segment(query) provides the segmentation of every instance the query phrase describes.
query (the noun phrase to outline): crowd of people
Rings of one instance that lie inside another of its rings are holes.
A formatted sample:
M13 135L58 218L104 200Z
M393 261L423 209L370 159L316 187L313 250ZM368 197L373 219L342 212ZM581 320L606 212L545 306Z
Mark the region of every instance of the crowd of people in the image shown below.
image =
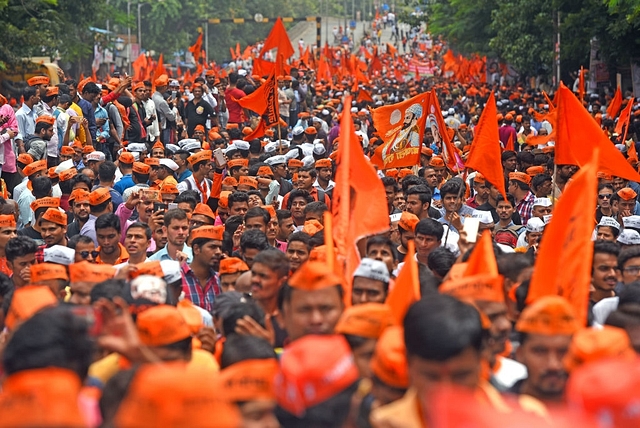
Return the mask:
M30 78L17 110L0 95L1 192L0 205L0 346L1 352L0 427L152 427L453 427L548 426L638 427L638 354L640 347L640 183L598 172L597 208L593 217L593 260L584 260L592 271L586 326L575 311L575 303L555 294L530 301L527 296L541 241L579 166L555 163L553 103L542 90L516 85L455 81L441 60L446 49L437 42L429 57L436 75L402 82L392 77L393 55L381 57L383 74L354 88L349 81L324 81L302 63L276 79L280 123L256 136L260 116L237 103L266 81L243 67L226 73L206 70L192 82L161 75L150 81L137 82L124 75L99 83L90 78L51 86L46 75ZM347 272L344 254L335 254L332 220L338 201L336 174L344 147L358 140L367 160L387 141L377 133L370 109L406 100L436 88L446 129L427 128L420 143L420 165L386 169L376 167L377 179L370 184L386 194L389 231L358 239L358 268ZM505 195L479 171L450 169L441 133L446 132L462 162L470 155L477 125L490 93L495 94ZM604 92L584 95L585 106L615 147L636 169L640 107L628 97L630 117L620 134L618 113ZM464 281L466 273L479 265L496 271L491 281ZM344 97L353 91L370 91L372 99ZM411 55L425 54L417 42ZM353 126L355 141L344 132Z

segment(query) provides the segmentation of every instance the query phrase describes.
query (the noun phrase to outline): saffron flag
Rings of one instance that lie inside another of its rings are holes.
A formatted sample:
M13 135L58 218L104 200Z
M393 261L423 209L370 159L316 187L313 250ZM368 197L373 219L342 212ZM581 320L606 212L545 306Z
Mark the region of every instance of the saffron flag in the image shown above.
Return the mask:
M418 164L420 159L420 151L426 123L430 111L429 106L430 93L422 93L406 101L388 106L383 106L373 110L373 121L378 132L384 142L375 152L371 161L382 169L402 167L410 167ZM447 131L443 129L443 134Z
M569 183L555 207L552 219L546 228L538 253L526 303L530 303L541 297L548 295L559 295L565 298L573 305L577 319L586 327L591 278L591 264L584 262L592 260L593 250L592 236L593 230L593 212L596 210L599 162L599 150L596 148L590 161L582 166ZM559 108L563 105L561 98ZM577 103L577 99L569 92Z
M614 132L623 137L622 143L624 143L627 133L633 106L633 99L629 99L626 106L622 113L621 113L615 128Z
M413 240L409 240L404 264L396 279L394 288L390 291L385 303L389 306L396 321L401 326L405 316L410 306L421 298L420 285L419 281L418 266L415 256L415 246Z
M578 91L579 99L582 105L583 103L584 105L585 87L585 82L584 75L585 71L583 67L581 66L579 73L579 78Z
M441 147L442 156L448 169L454 172L461 172L465 167L459 154L450 140L449 134L443 117L435 89L432 89L430 94L429 113L426 126L430 128L435 143Z
M555 145L555 164L570 164L582 166L587 164L591 159L591 155L597 147L600 153L598 171L634 181L640 181L640 175L628 163L624 157L609 140L595 120L581 104L572 92L562 84L558 90L557 123Z
M504 149L506 151L515 151L515 148L513 138L513 134L510 134L506 145Z
M487 181L497 188L506 200L504 175L501 158L501 150L498 127L498 122L496 121L497 109L494 95L492 90L474 132L474 137L466 163L466 167L471 168L481 173ZM508 140L513 144L512 137Z
M389 229L389 219L384 187L375 170L365 157L355 133L352 118L349 111L345 110L342 115L340 123L340 142L337 161L336 182L331 207L333 215L334 240L339 254L346 258L345 276L349 284L353 273L359 264L360 258L356 245L360 239L367 236L381 233ZM351 106L351 96L346 96L343 104Z
M203 38L203 34L201 33L200 33L194 45L190 46L188 50L193 54L194 60L196 64L198 63L201 55Z
M620 88L617 88L614 97L607 108L606 112L607 116L611 119L615 119L619 112L622 104L622 94Z
M373 103L374 101L369 93L365 89L361 89L358 93L357 100L358 103L363 102L369 102ZM354 83L357 85L357 82Z
M285 59L290 58L295 52L283 23L282 19L278 17L270 33L265 41L259 56L261 59L269 50L276 48L278 49L278 54L282 54Z

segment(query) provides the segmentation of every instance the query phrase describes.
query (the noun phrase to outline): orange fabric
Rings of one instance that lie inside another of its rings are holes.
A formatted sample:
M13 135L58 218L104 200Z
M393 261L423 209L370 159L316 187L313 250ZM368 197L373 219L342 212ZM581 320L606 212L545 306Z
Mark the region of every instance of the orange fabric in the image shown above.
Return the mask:
M384 383L395 388L408 388L409 384L407 363L406 356L406 349L404 341L404 331L402 327L398 326L391 326L384 331L376 344L375 350L370 364L373 374Z
M63 146L60 150L60 154L65 155L73 155L75 152L72 147L68 146Z
M5 427L86 427L87 424L78 405L78 398L81 388L81 381L77 374L70 370L52 367L20 371L9 376L3 381L3 391L0 395L0 411L3 415L0 426Z
M245 272L249 270L249 268L244 261L236 257L230 257L220 260L219 275L234 274L240 272Z
M94 206L99 205L111 199L111 195L109 189L110 188L98 188L90 193L89 198L89 203Z
M637 197L637 193L632 189L628 187L627 187L620 189L617 193L617 195L622 199L626 201L633 199Z
M83 261L78 263L74 263L68 266L70 279L70 282L87 282L98 283L114 277L117 269L110 265L102 264L95 264L87 261Z
M202 226L192 230L190 236L192 241L193 240L201 238L211 240L215 240L222 241L224 232L224 226Z
M129 152L122 152L119 157L118 160L123 163L128 164L133 164L135 160L134 156Z
M333 202L331 206L334 222L333 227L334 231L333 235L338 253L346 258L345 278L351 278L360 261L360 257L355 244L365 236L381 233L389 229L389 218L385 190L374 168L365 157L354 131L351 115L348 111L342 114L341 123L341 139L343 143L338 151L338 164L335 181L336 185L333 191ZM347 97L343 105L351 105L351 97ZM350 288L346 291L345 296L350 296Z
M622 104L622 97L621 88L617 87L614 96L612 100L608 106L606 111L607 115L611 120L615 119L619 112Z
M67 181L75 177L78 173L77 169L75 168L70 168L69 170L63 171L59 173L59 179L62 183L63 182Z
M199 62L200 57L202 53L203 37L203 33L201 32L198 37L195 43L188 48L188 49L193 55L195 63L198 64Z
M272 72L265 82L252 93L237 100L238 103L244 108L252 111L261 116L265 114L269 106L269 103L274 96L277 101L277 88L275 80L275 76ZM274 121L270 121L269 124L275 123Z
M402 325L406 312L410 306L421 298L418 270L418 265L415 256L415 246L412 240L408 242L407 253L405 257L405 261L402 269L398 275L394 287L389 293L385 303L390 307L393 314L398 325Z
M388 305L377 303L366 303L359 305L351 306L344 311L334 330L338 334L346 334L373 339L378 339L387 328L395 324L395 319Z
M59 279L68 281L69 279L65 266L53 263L38 263L30 267L30 279L32 283L37 284L43 281Z
M35 212L37 209L44 208L58 208L60 204L60 199L52 197L45 197L43 198L37 199L30 204L30 208Z
M315 162L315 165L316 169L325 168L332 168L332 162L330 159L324 158L326 159L321 159Z
M200 203L198 203L195 208L192 214L197 215L203 215L215 221L216 216L208 205Z
M51 222L59 225L65 227L67 226L67 217L66 213L62 212L57 208L48 208L45 212L41 218L41 220Z
M573 337L568 351L563 360L566 371L572 371L581 366L596 361L614 357L631 361L636 359L635 351L631 345L629 337L625 330L620 328L605 325L600 329L587 328L579 330Z
M506 199L506 194L504 180L504 174L501 159L501 148L499 142L498 123L493 119L497 112L495 100L493 92L491 93L474 132L474 138L465 166L480 172L485 178L488 181L500 191L501 195Z
M247 167L248 165L248 160L246 159L232 159L234 160L230 160L227 164L227 167L230 169L236 167Z
M521 313L515 328L519 332L523 333L545 335L572 335L581 328L581 326L575 316L574 309L567 299L563 297L555 295L548 295L539 298L524 309Z
M267 166L263 166L259 168L257 172L257 176L273 177L273 173L271 167Z
M515 180L520 181L528 185L531 183L531 178L528 174L520 172L510 172L508 175L509 180Z
M43 160L36 161L31 163L27 165L23 168L23 172L26 177L30 176L37 172L41 171L46 170L47 166L47 161L43 159Z
M40 310L49 306L54 306L58 304L58 300L49 287L40 285L26 285L15 290L12 299L11 304L5 318L5 324L9 330L13 330L20 323L24 322Z
M614 132L618 134L623 136L622 142L624 143L626 141L626 137L633 107L634 103L632 99L627 101L627 104L621 114L616 124Z
M286 59L290 58L295 52L293 46L292 46L285 27L281 18L279 16L268 36L265 40L261 51L258 56L259 58L263 58L266 53L271 50L277 48L277 52L278 56L282 55Z
M403 211L397 225L406 231L414 232L416 226L420 220L417 216L407 211Z
M566 86L562 85L558 91L558 122L555 149L555 163L560 164L571 164L583 166L591 160L591 154L599 147L599 161L597 170L633 181L640 182L640 176L611 142L588 112Z
M307 261L292 275L288 282L289 285L293 288L305 291L315 291L321 289L328 288L336 286L340 286L344 287L344 282L342 278L327 268L327 264L325 262L317 261Z
M212 156L212 152L209 150L203 150L190 156L187 159L190 165L194 165L199 162L211 160Z
M246 176L241 176L238 181L238 185L244 185L252 188L253 189L257 189L258 187L258 183L256 179L252 177Z
M510 134L507 142L504 149L506 151L515 151L514 143L513 134ZM493 96L493 93L492 94Z
M578 95L578 96L581 103L585 102L584 101L585 89L585 81L584 77L585 71L581 65L581 67L579 73Z
M276 400L275 385L275 379L279 369L278 361L274 358L272 359L262 359L246 360L235 363L220 372L220 376L222 383L222 391L225 398L233 402L245 402L259 400Z
M183 316L177 308L169 305L158 305L145 310L138 314L136 321L137 330L142 344L153 347L157 347L169 345L183 340L191 336L191 332Z
M540 166L534 166L527 168L526 173L531 177L533 177L539 174L541 174L545 172L544 167Z
M198 310L192 302L186 299L179 302L176 307L179 313L184 319L192 335L195 335L203 328L204 324L202 316Z
M365 102L369 102L373 103L374 101L369 92L364 89L361 89L358 93L356 100L359 103Z
M144 164L151 166L158 166L160 165L159 160L158 158L145 158L144 160Z
M89 202L90 200L90 192L87 191L83 189L74 189L71 193L69 199L69 201L73 200L75 203L84 202Z
M17 225L15 218L15 216L10 214L5 214L7 215L0 215L0 228L11 227L15 228Z
M150 166L144 163L140 162L134 162L133 167L133 172L145 175L145 174L149 174L150 170Z
M584 262L592 259L593 245L591 238L593 230L593 213L596 209L598 181L597 177L598 153L596 152L591 162L585 165L575 174L556 205L552 219L545 229L545 236L540 245L528 293L527 302L533 302L544 295L561 295L571 302L575 309L577 319L581 325L586 325L591 279L591 264ZM559 109L563 108L561 99Z
M318 221L314 219L313 220L305 221L304 226L303 224L302 232L306 233L307 235L312 236L321 231L324 229L324 226Z

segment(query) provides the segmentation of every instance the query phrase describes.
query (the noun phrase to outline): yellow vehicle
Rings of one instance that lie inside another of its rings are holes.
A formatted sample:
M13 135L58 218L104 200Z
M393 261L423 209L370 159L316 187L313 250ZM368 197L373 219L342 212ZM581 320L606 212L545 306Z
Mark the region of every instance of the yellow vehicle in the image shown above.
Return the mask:
M60 82L59 74L60 68L55 64L50 62L50 58L46 57L35 57L30 59L26 59L20 64L16 66L9 66L6 71L0 72L0 92L9 99L12 98L19 100L22 94L22 89L27 85L26 81L32 77L42 75L49 77L51 86L54 86Z

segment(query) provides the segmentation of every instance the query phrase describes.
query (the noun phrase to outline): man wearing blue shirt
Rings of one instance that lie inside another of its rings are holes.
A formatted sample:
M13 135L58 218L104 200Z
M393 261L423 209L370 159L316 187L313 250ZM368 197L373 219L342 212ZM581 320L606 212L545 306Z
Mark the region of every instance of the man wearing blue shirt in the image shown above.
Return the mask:
M182 264L184 262L191 263L193 257L191 248L186 245L186 241L189 233L189 220L185 211L176 208L168 210L164 216L164 223L163 230L167 235L167 245L151 256L148 260L174 260L178 261Z
M18 153L25 153L23 141L28 136L34 134L35 130L35 124L36 114L34 110L34 105L40 102L39 88L28 86L23 89L23 95L24 101L22 105L15 114L18 125L18 134L14 140L18 148Z
M93 103L95 99L100 97L100 88L94 82L87 82L81 89L82 95L79 99L78 104L83 112L83 117L87 119L91 138L94 143L96 142L97 128L96 120L94 110Z

